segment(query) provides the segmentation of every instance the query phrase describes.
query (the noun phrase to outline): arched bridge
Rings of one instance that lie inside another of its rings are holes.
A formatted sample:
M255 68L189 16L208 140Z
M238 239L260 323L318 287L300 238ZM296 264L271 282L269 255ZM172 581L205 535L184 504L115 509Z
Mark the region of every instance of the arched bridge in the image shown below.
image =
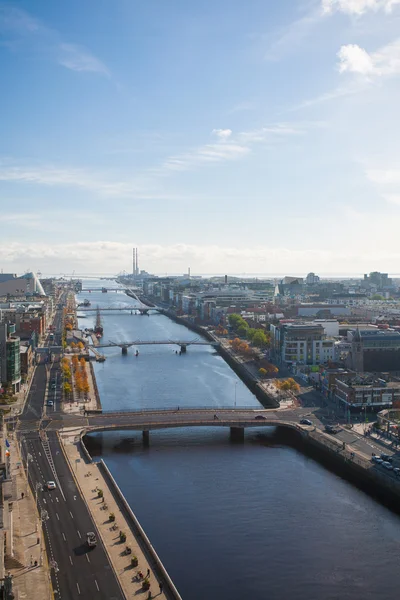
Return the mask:
M173 409L147 410L112 412L94 415L90 414L86 415L86 424L83 429L83 435L92 431L121 430L119 429L142 430L144 442L149 444L149 432L152 430L172 428L195 427L229 427L233 439L239 440L244 438L244 429L250 427L285 426L300 430L309 428L299 424L299 419L305 414L309 414L309 409L282 410L246 408L181 408L177 407Z

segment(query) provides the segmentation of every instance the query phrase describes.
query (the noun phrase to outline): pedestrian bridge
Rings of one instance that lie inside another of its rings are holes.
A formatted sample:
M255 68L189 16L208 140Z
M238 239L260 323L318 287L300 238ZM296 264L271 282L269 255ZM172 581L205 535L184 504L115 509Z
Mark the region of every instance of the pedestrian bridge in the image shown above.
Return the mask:
M83 435L92 431L104 431L125 429L142 431L144 443L149 444L149 432L153 430L190 427L229 427L232 439L239 440L243 439L245 427L286 426L300 431L304 427L299 425L299 421L306 409L283 410L259 409L246 407L238 408L183 408L177 407L173 409L125 411L86 415L86 424L83 429Z

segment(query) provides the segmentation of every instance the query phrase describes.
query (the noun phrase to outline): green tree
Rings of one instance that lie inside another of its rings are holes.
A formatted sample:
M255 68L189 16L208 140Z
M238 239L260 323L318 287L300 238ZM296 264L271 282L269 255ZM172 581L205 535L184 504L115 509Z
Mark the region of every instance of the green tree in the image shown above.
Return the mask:
M236 313L234 313L228 316L228 318L229 322L232 327L236 328L238 321L242 320L242 316Z
M250 339L248 340L253 341L253 339L257 331L257 329L252 328L248 328L247 335L247 339Z
M386 299L381 295L379 294L375 294L371 296L372 301L373 300L377 300L382 301Z
M267 342L267 338L265 334L262 330L257 330L253 337L253 344L258 347L266 346Z
M241 324L237 331L239 336L243 337L247 337L247 335L249 328L247 324Z

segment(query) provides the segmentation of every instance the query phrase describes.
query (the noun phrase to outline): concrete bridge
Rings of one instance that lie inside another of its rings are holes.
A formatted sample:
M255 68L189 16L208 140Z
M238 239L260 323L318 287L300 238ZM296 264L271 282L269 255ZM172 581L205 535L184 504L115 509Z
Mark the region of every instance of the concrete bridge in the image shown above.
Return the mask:
M138 340L126 342L116 342L110 341L105 344L97 344L96 349L100 348L104 348L117 346L122 349L122 354L127 354L128 348L132 346L155 345L175 345L179 346L182 353L186 352L188 346L210 346L219 347L219 342L215 342L203 340L199 340L195 339L190 341L180 340L150 340L148 341Z
M100 312L111 311L125 311L133 313L148 314L150 310L161 312L165 309L156 306L152 307L144 305L136 306L129 305L124 307L116 307L110 306L98 308ZM78 306L76 311L80 313L83 312L97 312L97 307L93 308L94 307L88 307Z
M305 414L309 414L309 409L280 410L248 408L181 408L174 409L147 410L112 412L86 416L86 424L82 429L82 435L96 431L104 431L125 429L142 431L144 444L149 444L150 431L169 428L198 427L229 427L231 439L239 441L244 439L244 432L246 428L278 426L285 426L296 430L309 429L311 427L299 425L299 421Z

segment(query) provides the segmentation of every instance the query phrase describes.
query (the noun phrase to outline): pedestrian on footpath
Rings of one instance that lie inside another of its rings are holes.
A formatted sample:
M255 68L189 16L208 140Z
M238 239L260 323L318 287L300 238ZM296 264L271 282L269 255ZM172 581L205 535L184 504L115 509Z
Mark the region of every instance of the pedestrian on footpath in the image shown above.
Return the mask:
M163 585L161 581L159 584L160 595L163 591Z
M147 573L146 577L149 578L150 576L150 569L147 569Z

